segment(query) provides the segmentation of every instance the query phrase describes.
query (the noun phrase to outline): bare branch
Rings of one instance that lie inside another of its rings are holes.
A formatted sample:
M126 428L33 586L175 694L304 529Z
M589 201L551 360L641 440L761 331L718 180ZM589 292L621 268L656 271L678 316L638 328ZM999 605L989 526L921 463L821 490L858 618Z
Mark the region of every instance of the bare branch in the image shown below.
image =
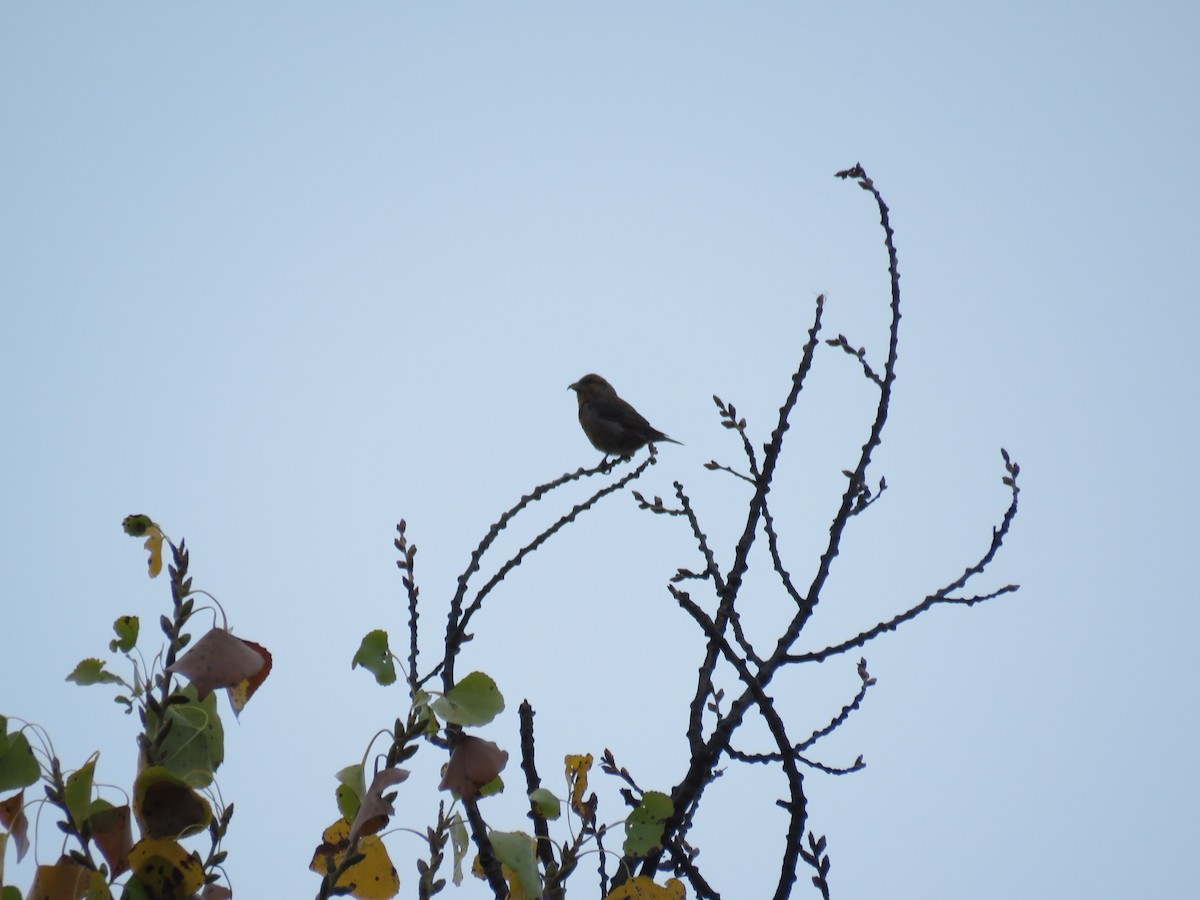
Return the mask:
M638 505L639 509L646 510L656 514L661 514L671 516L681 516L685 514L682 509L674 509L665 507L661 497L655 496L652 501L647 501L645 497L639 492L635 490L630 490L633 496Z
M723 471L747 482L752 485L757 485L754 479L726 465L720 464L713 460L704 464L704 468L713 471Z
M519 707L521 762L521 766L526 778L526 795L530 796L541 787L541 780L536 768L533 721L535 714L529 700L524 700ZM550 840L547 820L538 810L537 804L531 801L529 816L533 822L536 839L536 852L544 869L549 870L556 865Z
M1004 453L1008 475L1002 480L1010 488L1011 500L999 527L993 529L992 539L986 552L957 578L924 599L912 608L841 643L810 653L786 656L786 662L820 662L830 657L864 645L884 633L893 631L900 625L915 618L922 613L940 603L956 604L970 606L1019 590L1019 585L1008 584L990 592L969 597L953 596L953 592L960 590L970 578L983 572L1001 548L1017 512L1020 489L1017 480L1020 466L1011 462L1006 452Z
M467 567L457 578L458 587L450 605L446 635L448 643L455 630L460 630L460 618L469 580L473 574L479 570L481 560L491 545L512 519L529 505L554 490L573 481L599 474L605 474L611 470L612 464L603 461L596 466L588 469L582 468L566 473L551 481L537 486L528 494L523 496L493 524L472 553ZM446 668L452 668L452 661L448 661Z
M417 690L417 668L419 648L418 639L418 605L419 589L415 583L413 568L417 548L415 544L409 545L406 538L406 522L402 519L397 526L398 536L393 543L402 556L396 563L398 568L403 572L402 581L408 595L408 621L410 636L407 678L410 690Z
M809 850L800 849L800 855L817 873L811 880L821 893L823 900L830 900L830 890L827 881L827 876L830 869L830 862L828 855L824 853L826 846L826 840L824 836L818 838L811 831L808 835Z
M788 833L774 900L786 900L795 877L800 838L806 819L806 800L803 790L803 777L789 751L791 746L784 723L762 685L720 632L716 623L705 614L685 592L671 585L670 590L680 604L708 634L711 643L734 668L754 701L780 751L780 762L788 784L789 799L776 801L778 805L790 812ZM672 798L676 804L675 829L668 823L664 833L664 846L668 846L668 837L679 833L678 826L682 819L680 806L694 811L703 789L713 778L712 768L723 753L728 752L732 726L718 739L720 727L703 748L703 756L693 752L693 762L689 777L695 771L697 780L694 786L686 780L675 789ZM651 856L643 866L643 871L651 873L657 868L658 856ZM703 761L704 768L697 771L697 761ZM719 725L728 725L728 715Z
M655 463L655 453L652 448L646 459L637 467L595 493L585 501L579 504L532 540L501 566L493 576L476 594L470 605L463 611L462 601L471 574L478 570L481 558L500 532L518 512L553 489L580 478L602 473L610 468L602 465L589 470L581 469L538 487L530 494L525 496L493 525L488 534L473 553L467 569L459 578L459 588L452 602L446 637L446 655L441 665L443 681L448 691L453 685L453 664L462 644L467 638L467 625L486 597L497 584L530 553L534 551L554 534L604 497L613 493L642 475L647 468ZM436 668L426 679L436 673Z
M853 348L844 335L840 334L834 339L828 339L824 342L831 346L840 347L848 354L856 358L860 363L866 376L879 387L883 387L883 382L879 375L874 371L865 358L865 347Z
M842 725L853 711L859 709L868 689L877 681L867 673L865 660L860 660L858 670L861 681L860 688L852 701L844 706L838 715L834 717L828 725L816 731L807 739L791 748L790 755L798 762L827 774L836 775L847 774L861 770L865 765L861 755L856 759L855 763L847 767L832 767L802 756L804 751ZM752 764L758 764L779 762L783 759L779 752L765 753L749 753L729 748L728 753L729 759Z
M750 465L751 471L756 478L758 474L758 466L755 452L747 432L747 422L745 418L738 418L736 410L733 404L726 405L719 396L713 394L713 399L721 415L723 427L736 430L743 441L743 449ZM725 470L756 484L755 478L748 478L730 469ZM714 464L705 467L707 468L723 468Z
M778 546L778 536L774 524L774 519L764 498L763 509L764 529L767 535L769 551L774 569L779 576L786 591L798 607L805 608L806 600L795 587L790 574L785 567Z
M830 528L830 538L806 596L807 604L778 643L781 651L793 643L819 601L821 591L829 576L833 561L838 556L842 536L858 502L859 486L866 483L866 474L874 449L881 444L883 430L887 420L893 386L896 378L896 366L898 355L899 325L901 317L898 261L887 204L858 164L850 169L837 173L838 178L857 178L860 186L871 193L876 201L885 235L885 245L888 255L891 292L891 316L888 349L875 417L859 459Z

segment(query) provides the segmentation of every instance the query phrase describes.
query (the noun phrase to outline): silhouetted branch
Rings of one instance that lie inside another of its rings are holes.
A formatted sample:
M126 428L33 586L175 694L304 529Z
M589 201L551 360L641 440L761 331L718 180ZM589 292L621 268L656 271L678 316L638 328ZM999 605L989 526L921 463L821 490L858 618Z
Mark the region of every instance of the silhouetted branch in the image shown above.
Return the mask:
M968 598L954 598L937 595L931 595L912 608L841 643L829 646L821 650L803 654L790 655L784 658L791 663L821 662L835 655L861 647L871 640L887 632L893 631L900 625L915 618L920 614L940 603L948 603L970 606L1018 590L1020 586L1010 584L989 593Z
M533 722L535 713L528 700L524 700L519 707L521 766L526 778L526 792L528 797L541 787L541 780L536 769ZM536 840L536 852L545 870L551 871L556 864L550 839L547 820L539 811L536 803L531 800L529 817L533 820Z
M778 546L778 538L773 519L768 506L764 498L763 509L764 529L768 539L768 546L774 570L778 574L787 593L799 607L805 606L805 600L794 586L790 573L785 567Z
M819 890L824 900L829 900L830 894L827 878L830 867L830 862L828 855L824 853L827 841L823 835L818 839L811 831L808 836L809 850L800 850L801 857L818 873L812 877L812 882Z
M676 875L684 876L692 886L698 900L721 900L720 895L706 880L695 864L694 857L690 855L682 848L672 843L667 849Z
M477 800L463 798L462 802L470 828L472 839L478 849L479 863L490 886L497 898L508 897L508 887L504 879L501 864L495 853L488 834L488 828L478 808Z
M888 349L875 417L859 459L830 528L830 537L813 580L806 594L807 602L780 642L781 647L789 646L794 642L818 603L821 591L829 576L834 558L838 555L842 536L855 507L859 492L859 486L866 483L865 473L871 461L873 450L880 445L889 410L892 389L895 381L898 354L899 324L901 319L898 262L887 204L858 164L850 169L837 173L838 178L855 178L860 186L871 193L876 202L885 236L885 246L888 254L891 295L891 322L889 328Z
M806 750L822 738L833 732L847 720L850 714L858 709L864 699L869 688L876 684L876 679L870 676L867 670L865 659L860 659L857 672L860 678L860 687L852 701L844 706L838 715L834 717L828 725L813 732L808 739L797 745L796 749L798 753Z
M706 466L706 468L723 468L755 485L758 474L758 464L755 452L747 432L747 420L743 417L739 419L735 408L733 404L726 405L719 396L713 394L713 399L720 413L723 427L737 431L743 442L743 448L750 466L751 471L754 477L750 478L735 472L731 469L714 465Z
M413 568L417 548L415 544L409 545L405 534L406 528L406 521L402 519L397 526L398 537L393 542L401 557L396 563L398 568L403 572L402 581L408 595L408 617L410 644L408 662L407 680L411 690L417 690L417 669L419 649L418 638L418 605L419 589L415 583Z
M864 645L869 641L887 632L893 631L900 625L915 618L922 613L940 603L956 604L969 606L1019 590L1019 585L1008 584L990 592L969 597L950 596L952 592L963 588L968 580L983 571L1001 548L1017 512L1020 489L1017 480L1021 467L1011 461L1006 451L1002 451L1009 474L1002 480L1010 488L1011 500L999 527L994 529L988 549L975 563L964 570L963 574L906 611L867 630L845 641L814 652L784 656L785 662L820 662L830 657Z
M799 842L806 818L806 800L803 790L803 778L789 749L791 745L784 723L757 677L718 630L715 622L682 590L670 585L669 590L683 609L689 613L705 632L727 662L733 666L754 702L780 752L780 762L788 784L789 799L776 802L790 813L788 834L781 863L781 873L774 899L779 900L786 898L794 881ZM730 750L728 741L735 725L728 725L729 716L721 723L727 725L720 744L715 743L721 731L720 725L700 753L693 752L692 783L687 779L677 787L671 796L676 805L675 830L669 822L664 834L664 846L670 846L668 838L674 839L684 815L692 816L705 786L712 781L712 770L722 754ZM658 856L651 856L643 866L643 870L651 874L658 865Z
M528 555L583 512L589 509L602 498L620 490L633 480L639 477L656 460L652 451L649 456L635 469L595 493L585 501L574 506L569 513L562 516L553 524L539 534L502 565L493 576L478 592L463 614L457 631L459 636L464 636L467 625L470 619L481 607L483 600L498 583Z
M865 763L862 755L860 754L854 763L848 766L840 767L831 766L808 758L803 756L798 756L797 759L800 763L808 767L828 775L836 776L840 776L857 772L865 768Z
M620 489L643 473L655 460L655 452L652 447L649 454L641 464L621 478L598 491L540 534L505 563L477 594L464 612L463 603L471 576L479 570L482 558L500 533L518 513L553 490L573 481L611 471L613 463L603 463L589 469L581 468L537 487L530 493L524 496L494 523L471 556L468 566L458 578L458 588L451 602L447 625L445 658L433 670L420 680L421 685L440 671L447 691L454 685L453 673L454 661L466 637L466 626L489 592L528 555L559 530L604 497Z
M753 485L757 484L754 479L725 465L717 463L716 461L710 461L704 464L704 468L713 471L724 471Z
M636 490L630 490L637 504L639 509L646 510L656 514L662 514L670 516L683 516L685 512L681 509L673 509L665 506L661 497L655 496L652 501L648 501L641 493Z
M825 340L827 345L840 347L848 354L856 358L860 363L867 378L874 382L879 387L883 386L882 380L865 359L865 347L853 348L844 335L839 334L837 338Z
M759 517L763 508L785 433L790 426L788 420L812 364L820 330L824 303L824 294L817 297L814 317L798 368L792 379L792 387L780 410L779 420L766 451L761 472L756 471L756 492L750 502L746 525L736 546L733 565L724 585L718 586L719 605L714 624L714 634L721 635L733 614L736 597L749 564L749 553L754 541ZM715 641L710 638L697 687L690 706L689 723L695 722L702 714L707 691L720 651ZM729 724L735 728L752 699L747 692L744 704L735 712L731 709ZM694 766L685 782L697 784L697 789L702 790L697 778L697 771ZM705 757L721 746L710 740ZM721 409L727 409L718 398L714 398Z
M603 772L624 782L636 794L630 794L622 788L628 806L636 806L639 798L644 794L643 790L636 782L626 768L619 766L610 750L606 747L601 756L600 767Z
M712 579L719 597L727 588L708 541L707 536L701 529L689 497L684 493L682 484L676 480L673 485L682 508L682 512L686 516L706 565L704 576ZM731 608L729 618L735 638L747 658L757 663L759 658L744 633L741 625L740 616L735 608ZM698 742L701 736L699 711L694 703L692 709L694 717L689 723L695 727L689 727L689 738L694 737Z
M651 856L640 866L643 873L655 872L664 854L676 862L706 787L718 776L721 756L747 763L780 763L788 778L789 799L778 804L789 811L789 827L775 898L789 896L800 855L817 871L812 883L827 897L829 863L823 839L809 833L809 850L801 846L807 816L798 763L834 775L860 770L864 764L860 755L850 767L836 768L806 758L802 752L842 725L860 706L874 682L860 661L860 686L854 698L824 725L799 744L790 744L766 690L783 665L799 661L818 661L860 645L939 603L975 604L1015 589L1012 585L968 598L956 595L972 576L983 571L1002 544L1016 510L1018 467L1004 454L1013 500L987 552L958 578L910 610L843 643L812 654L796 655L793 647L819 601L850 520L873 505L887 489L886 479L880 477L876 493L867 484L867 474L887 421L895 379L901 314L898 263L888 206L859 165L837 174L854 180L875 199L884 233L891 297L886 360L878 372L867 362L865 349L852 346L843 334L826 342L857 358L866 377L879 391L874 415L854 468L846 470L847 484L829 528L829 537L806 592L798 590L784 562L778 532L767 501L792 413L812 365L821 327L824 295L817 298L815 315L790 389L759 466L745 419L739 418L735 407L714 396L724 427L737 431L742 438L752 477L711 460L704 468L728 472L756 486L728 571L722 574L715 562L715 554L680 483L674 487L706 565L701 573L680 568L672 579L671 593L707 636L707 646L689 711L687 734L692 757L682 780L674 787L675 814L665 827L662 851ZM760 521L766 534L772 566L797 610L767 658L758 657L742 633L737 601ZM732 749L731 739L752 707L761 713L778 748L772 753L750 754ZM711 615L674 584L684 580L712 578L719 603ZM732 666L743 688L723 710L724 692L713 683L718 659ZM707 736L703 734L705 710L717 715ZM613 884L620 884L626 875L619 873ZM732 625L733 640L726 638Z
M877 681L866 671L866 660L859 661L858 673L861 681L860 688L851 702L843 706L842 710L824 727L813 732L808 739L793 746L790 753L795 759L809 766L831 774L843 774L860 769L863 765L861 755L853 766L846 768L832 768L806 758L801 754L819 740L833 732L847 720L850 714L859 708L868 690ZM729 758L748 763L768 763L781 761L782 756L779 752L769 753L749 753L732 749L728 750Z

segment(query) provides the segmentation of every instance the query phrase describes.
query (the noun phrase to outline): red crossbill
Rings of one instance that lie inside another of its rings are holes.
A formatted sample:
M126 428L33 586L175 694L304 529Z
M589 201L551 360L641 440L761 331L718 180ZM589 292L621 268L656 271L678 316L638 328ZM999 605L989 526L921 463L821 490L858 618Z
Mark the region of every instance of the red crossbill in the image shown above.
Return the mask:
M577 393L579 421L585 434L593 445L607 455L627 457L648 443L665 441L680 444L656 429L626 401L622 399L605 379L595 374L587 374L569 387Z

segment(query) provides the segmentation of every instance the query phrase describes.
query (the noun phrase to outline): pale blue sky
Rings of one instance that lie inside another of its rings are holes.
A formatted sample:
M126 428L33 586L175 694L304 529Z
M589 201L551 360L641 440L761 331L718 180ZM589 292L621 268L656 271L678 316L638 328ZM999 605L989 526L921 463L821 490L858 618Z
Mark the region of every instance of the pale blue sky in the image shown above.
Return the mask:
M597 370L684 447L667 446L641 490L666 496L683 480L727 558L744 490L701 464L738 461L738 442L718 424L711 394L733 402L764 441L796 364L816 293L828 293L827 326L882 359L887 282L876 212L867 195L831 175L861 160L893 208L905 300L897 399L874 474L888 477L888 496L852 528L807 647L843 637L917 601L979 555L1004 507L1000 446L1023 464L1022 508L1009 546L979 589L1017 580L1021 592L971 610L941 609L864 650L878 683L863 709L816 754L832 766L867 757L860 775L809 778L811 828L828 836L836 898L1182 897L1195 882L1186 864L1197 835L1195 509L1195 285L1200 12L1190 3L646 4L110 4L0 3L0 376L5 408L0 576L7 650L0 674L0 712L41 722L68 768L101 748L100 777L128 784L133 768L132 724L103 695L62 683L77 660L104 650L111 620L127 612L155 621L169 586L144 578L141 548L119 531L124 514L144 511L192 546L195 583L219 596L238 632L274 650L275 673L228 735L222 790L236 805L228 868L239 897L315 895L307 860L335 812L333 775L406 705L401 689L380 689L348 663L365 630L404 628L391 529L407 517L429 628L439 627L455 578L487 524L530 487L597 458L577 427L570 381ZM683 712L701 645L664 586L677 567L699 565L680 521L648 517L617 496L544 548L494 596L460 669L493 673L511 707L485 734L516 751L515 707L527 697L539 711L543 776L563 753L612 750L645 786L669 789L683 771ZM849 358L827 349L797 416L773 502L793 571L807 573L874 401ZM781 835L774 783L758 772L726 776L694 835L712 879L727 897L766 896ZM854 692L854 656L775 687L798 732L821 725ZM425 828L440 760L428 751L400 794L396 824ZM388 838L408 897L415 891L415 837ZM486 812L498 827L524 828L515 789ZM513 541L578 499L572 494L539 510ZM57 855L56 829L42 817L43 862ZM667 663L631 672L648 644ZM763 609L783 600L762 578ZM449 896L485 897L474 883Z

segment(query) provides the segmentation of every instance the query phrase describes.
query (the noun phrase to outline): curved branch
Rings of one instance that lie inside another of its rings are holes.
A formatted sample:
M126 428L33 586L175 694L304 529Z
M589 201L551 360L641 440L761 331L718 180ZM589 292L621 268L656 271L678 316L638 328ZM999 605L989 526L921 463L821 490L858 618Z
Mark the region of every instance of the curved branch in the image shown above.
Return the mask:
M596 493L593 497L576 507L509 560L478 593L466 611L462 609L471 576L479 570L481 560L498 536L518 513L550 492L570 482L598 474L606 474L612 470L612 464L603 462L589 469L580 468L539 486L523 497L495 522L473 552L467 567L458 578L458 587L450 605L446 631L446 654L442 661L417 683L422 685L441 670L444 686L448 691L454 684L453 674L454 662L465 636L466 623L479 608L483 599L526 555L534 550L554 533L604 496L618 489L637 477L656 460L653 448L647 459L629 474Z
M895 630L899 625L911 620L939 603L956 604L969 606L1019 590L1019 585L1009 584L987 593L968 597L952 596L953 592L961 590L972 577L983 572L1001 548L1017 512L1020 489L1017 481L1020 469L1019 465L1011 461L1006 451L1002 451L1009 474L1002 480L1010 488L1011 499L998 528L994 528L991 541L986 552L957 578L925 598L915 606L841 643L805 654L790 654L783 657L787 663L820 662L830 657L864 645L881 634Z
M763 509L764 529L768 539L768 546L774 569L779 576L787 593L800 608L806 607L806 600L795 587L790 574L785 568L778 546L778 536L774 524L774 519L764 498Z
M511 571L518 566L528 554L534 551L553 535L593 506L601 499L619 490L642 474L651 465L655 463L655 457L652 453L639 466L616 481L599 490L585 501L575 506L521 549L501 566L493 576L478 592L470 604L463 613L459 623L448 641L457 644L465 638L467 624L474 614L481 608L483 600L506 576Z
M840 178L854 178L863 189L871 193L876 202L885 236L891 292L891 322L889 328L888 353L883 372L875 418L837 513L830 527L830 538L807 594L807 602L779 643L779 649L784 650L794 642L819 601L821 591L829 576L834 558L838 555L842 536L856 506L859 485L866 483L866 471L871 461L873 450L882 443L882 433L887 419L892 391L895 382L900 318L900 298L898 258L889 217L889 210L881 195L859 164L836 174Z

